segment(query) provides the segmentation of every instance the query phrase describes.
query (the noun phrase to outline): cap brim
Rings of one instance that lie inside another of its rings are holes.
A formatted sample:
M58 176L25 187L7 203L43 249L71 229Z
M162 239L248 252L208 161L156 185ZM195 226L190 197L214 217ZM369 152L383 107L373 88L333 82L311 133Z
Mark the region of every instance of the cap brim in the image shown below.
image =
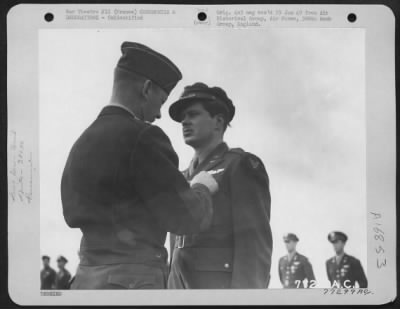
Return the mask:
M196 97L192 97L182 98L178 100L171 104L169 110L169 114L172 119L177 122L181 122L181 114L183 110L189 106L189 102L199 101L212 100L210 99L212 98L195 96Z

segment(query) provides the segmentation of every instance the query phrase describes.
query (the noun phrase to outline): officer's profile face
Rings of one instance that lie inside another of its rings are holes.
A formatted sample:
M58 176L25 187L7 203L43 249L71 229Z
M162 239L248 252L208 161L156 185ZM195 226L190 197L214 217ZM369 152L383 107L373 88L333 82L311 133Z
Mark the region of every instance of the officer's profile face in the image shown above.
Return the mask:
M335 240L337 241L333 242L333 246L336 253L342 253L344 250L345 242L344 242L341 240Z
M144 121L153 122L157 119L161 119L161 108L167 99L169 95L162 89L160 87L149 80L146 80L143 86L142 93L145 99L143 106L143 113Z
M286 241L285 242L286 248L288 252L291 252L295 250L296 248L297 242L292 240L288 240Z
M193 147L200 146L206 144L213 138L217 124L217 117L212 117L208 111L204 107L201 102L195 102L182 111L181 116L182 132L185 143Z

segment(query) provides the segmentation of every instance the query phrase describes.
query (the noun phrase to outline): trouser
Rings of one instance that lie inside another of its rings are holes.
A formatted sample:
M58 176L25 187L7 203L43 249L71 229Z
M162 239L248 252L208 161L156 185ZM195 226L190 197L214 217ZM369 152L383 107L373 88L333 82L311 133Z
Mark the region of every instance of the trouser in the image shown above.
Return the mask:
M71 285L71 289L165 289L167 284L168 272L167 266L151 266L143 264L112 264L108 265L99 265L93 266L83 265L79 265L74 279Z
M170 272L168 280L168 289L224 289L231 288L232 274L232 248L188 248L176 248L174 249Z

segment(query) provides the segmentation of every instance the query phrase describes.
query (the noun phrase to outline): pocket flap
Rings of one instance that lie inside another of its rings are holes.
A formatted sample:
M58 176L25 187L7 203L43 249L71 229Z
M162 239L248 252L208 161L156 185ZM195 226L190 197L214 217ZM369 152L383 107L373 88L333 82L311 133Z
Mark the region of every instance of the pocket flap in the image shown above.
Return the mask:
M157 282L156 281L156 277L155 275L145 274L131 275L117 274L110 274L108 277L108 283L114 285L116 285L122 287L126 289L139 289L154 288Z

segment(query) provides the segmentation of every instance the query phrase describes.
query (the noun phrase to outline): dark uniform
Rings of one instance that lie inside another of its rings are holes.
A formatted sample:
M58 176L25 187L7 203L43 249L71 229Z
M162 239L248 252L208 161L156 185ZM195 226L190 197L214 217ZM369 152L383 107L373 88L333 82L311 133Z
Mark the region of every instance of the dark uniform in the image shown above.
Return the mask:
M326 261L326 266L328 278L330 282L332 287L341 288L355 288L357 281L359 288L368 288L368 282L361 264L358 259L345 253L344 253L338 263L336 255L333 257ZM331 232L328 237L329 241L333 242L339 239L345 242L347 241L347 237L344 233L340 232Z
M304 280L307 279L307 287L309 287L315 279L313 271L312 266L307 257L296 252L290 261L288 256L281 257L279 261L279 277L282 284L284 288L304 288Z
M203 160L196 168L194 160L184 174L189 181L200 171L207 171L215 177L219 185L219 191L213 196L214 214L211 227L203 232L194 234L187 233L178 236L172 235L171 242L172 259L168 287L172 289L214 289L237 288L246 289L267 288L269 281L272 247L272 238L270 226L270 204L269 179L263 164L259 158L240 149L229 149L226 144L222 143ZM171 105L170 114L173 118L176 112L175 105ZM197 93L189 93L190 98L196 97ZM207 94L200 94L203 99Z
M71 279L71 275L69 271L65 269L64 269L57 272L55 284L55 288L60 290L65 289L69 289L69 283Z
M56 277L55 284L55 288L59 290L69 289L69 284L71 279L71 275L69 271L67 269L63 268L57 272ZM60 256L57 261L61 260L65 262L63 263L67 263L68 262L66 258L62 256Z
M55 286L56 272L54 269L49 266L45 266L41 271L40 275L41 283L41 289L43 290L47 290L54 289ZM48 256L44 256L43 255L42 260L47 259L49 260L50 258Z
M139 289L166 288L168 270L167 265L167 252L164 246L167 231L178 233L195 233L210 224L212 214L212 201L209 189L201 184L196 184L191 188L178 169L178 157L174 151L169 139L160 128L137 119L128 110L115 106L108 106L103 109L98 117L85 131L74 144L68 158L62 178L61 191L64 217L68 225L73 228L80 228L83 234L80 249L80 264L70 289ZM169 93L182 76L174 64L165 57L140 44L124 42L122 46L123 53L116 70L128 71L132 70L149 78Z
M307 279L307 288L311 287L315 279L311 263L310 263L306 257L300 254L295 251L293 251L293 255L290 259L289 254L280 258L279 263L278 271L280 280L284 288L304 288L304 280ZM286 244L292 242L297 244L299 240L296 234L288 233L284 235L283 239ZM296 248L293 246L293 250Z

